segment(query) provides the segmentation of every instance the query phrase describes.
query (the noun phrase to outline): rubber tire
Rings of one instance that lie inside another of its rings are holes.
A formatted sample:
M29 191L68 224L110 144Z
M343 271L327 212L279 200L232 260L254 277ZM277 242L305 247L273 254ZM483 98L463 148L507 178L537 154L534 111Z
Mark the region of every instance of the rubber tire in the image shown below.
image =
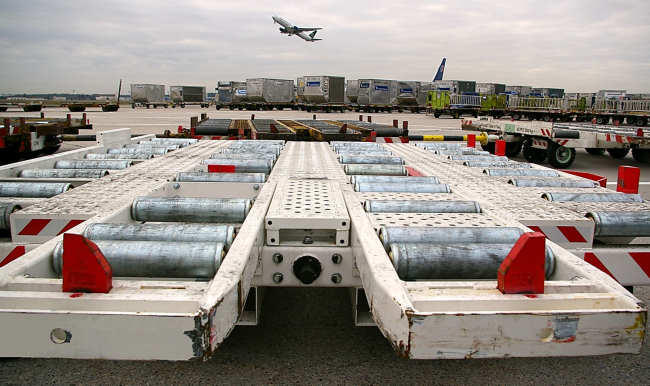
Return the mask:
M635 125L640 126L645 126L647 123L647 119L644 117L637 117L635 121Z
M517 113L513 113L511 116L512 119L518 121L519 119L520 121L522 117L521 114Z
M437 113L432 114L434 115L434 118L440 118L441 114Z
M585 148L585 151L590 154L593 155L604 155L605 153L605 149L599 148Z
M487 151L491 154L493 154L495 153L496 143L494 142L489 142L485 145L481 144L481 148L485 151Z
M515 157L519 155L522 149L523 145L523 141L521 142L507 142L506 144L505 155L510 158Z
M609 117L598 116L597 118L596 116L596 124L603 125L608 123L609 121Z
M530 140L526 140L523 144L522 151L523 156L528 162L535 163L542 163L547 157L547 152L541 149L532 148Z
M575 161L576 153L575 148L569 148L559 145L554 142L549 142L549 146L547 150L547 155L549 163L554 167L558 169L565 169L571 166L571 164Z
M549 114L545 114L542 116L542 120L545 122L552 122L550 121L554 118Z
M41 150L42 154L49 155L56 153L61 147L61 143L58 144L50 147L45 148Z
M607 149L607 151L612 158L621 159L628 155L630 149L616 148L610 148L612 149Z
M650 164L650 149L632 149L632 155L634 159L638 162L648 164Z
M457 119L459 119L460 115L460 113L456 111L452 112L452 118Z

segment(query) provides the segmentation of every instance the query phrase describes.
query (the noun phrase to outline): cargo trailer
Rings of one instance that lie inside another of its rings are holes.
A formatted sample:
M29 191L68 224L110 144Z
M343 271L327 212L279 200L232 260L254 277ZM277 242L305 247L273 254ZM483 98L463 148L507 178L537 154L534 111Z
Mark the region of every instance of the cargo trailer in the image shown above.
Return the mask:
M198 86L170 86L169 97L172 102L172 107L180 106L182 109L187 105L199 105L203 108L207 108L211 105L206 100L206 87Z
M287 108L296 109L294 80L261 78L252 78L246 80L245 98L248 100L237 106L251 110L271 110L275 107L278 111Z
M397 98L398 108L400 112L404 109L408 109L413 113L419 113L424 110L425 112L428 92L432 90L434 86L432 82L406 81L397 81Z
M152 107L156 108L159 106L163 106L167 108L169 104L165 100L165 85L147 84L131 84L131 93L132 107L141 106L148 108Z
M333 110L342 112L346 112L345 99L345 78L334 76L305 76L297 79L297 93L299 108L304 111L321 110L329 113Z

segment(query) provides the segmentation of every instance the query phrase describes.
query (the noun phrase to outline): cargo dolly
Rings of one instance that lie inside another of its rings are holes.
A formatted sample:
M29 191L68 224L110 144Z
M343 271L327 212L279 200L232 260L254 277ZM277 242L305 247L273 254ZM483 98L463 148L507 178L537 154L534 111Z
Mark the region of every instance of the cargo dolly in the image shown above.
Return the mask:
M613 158L624 158L631 150L635 160L642 163L650 163L650 136L641 128L597 125L576 123L530 122L499 120L488 117L463 120L462 128L468 130L478 130L489 134L489 141L486 145L482 145L484 149L493 153L496 140L501 139L506 141L506 155L512 157L522 151L525 158L530 162L540 163L547 159L553 167L562 169L570 167L575 160L577 148L583 148L591 154L603 154L606 150Z
M550 230L546 241L532 227L549 222L584 228L587 240L595 221L521 192L509 197L510 207L503 207L499 197L509 185L465 164L472 162L470 154L435 154L442 150L404 144L350 142L218 141L197 142L90 182L10 215L12 229L19 218L29 221L67 218L80 221L66 231L33 242L34 248L0 269L0 325L4 335L1 356L130 359L208 360L237 324L257 324L265 287L286 286L349 287L357 325L376 325L403 358L426 359L585 355L640 352L645 328L646 307L606 274L583 261L553 239ZM536 293L513 293L508 273L496 273L504 264L515 271L516 255L525 249L536 257ZM97 261L96 281L74 280L92 273L75 270L84 261ZM167 269L166 265L191 259L197 266L181 265L185 271ZM457 264L460 250L465 258L465 264ZM110 265L112 280L105 279ZM196 250L210 253L195 257ZM10 175L20 170L5 168ZM528 208L514 210L517 203ZM207 233L210 247L204 245Z

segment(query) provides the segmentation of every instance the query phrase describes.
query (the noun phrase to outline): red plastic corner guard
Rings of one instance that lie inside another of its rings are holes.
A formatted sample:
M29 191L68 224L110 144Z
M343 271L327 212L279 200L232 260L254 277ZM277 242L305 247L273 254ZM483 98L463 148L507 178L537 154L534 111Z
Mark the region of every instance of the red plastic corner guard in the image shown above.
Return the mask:
M63 255L62 260L63 292L107 293L112 289L112 269L97 245L90 240L80 235L67 233L63 235Z
M208 172L211 173L235 173L235 169L236 169L235 165L208 165Z
M508 255L499 268L498 273L498 290L504 294L519 294L523 293L544 294L545 264L545 253L546 248L545 243L546 238L544 234L540 232L529 232L523 234L518 240Z
M607 178L603 176L598 175L586 172L563 170L563 172L585 178L589 179L598 183L601 187L606 188L607 186Z

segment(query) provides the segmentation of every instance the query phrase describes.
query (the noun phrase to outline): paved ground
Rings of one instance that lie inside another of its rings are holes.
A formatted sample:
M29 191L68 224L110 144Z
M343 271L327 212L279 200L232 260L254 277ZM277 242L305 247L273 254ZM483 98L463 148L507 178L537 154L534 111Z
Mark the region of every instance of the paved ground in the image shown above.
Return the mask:
M381 383L387 385L419 384L528 385L650 385L650 353L646 343L640 355L618 355L599 357L432 361L407 361L400 358L376 327L354 327L347 290L312 288L267 288L260 323L257 327L237 327L210 361L203 363L41 359L0 359L1 384L60 385L133 384L217 384L221 385L264 384L328 384L372 385ZM184 109L122 109L116 113L89 111L88 116L96 131L127 127L131 127L134 133L158 133L189 125L189 117L207 112L211 118L249 118L252 112L228 111L188 107ZM460 134L459 120L428 117L423 114L383 114L371 114L374 122L391 124L393 119L408 120L412 134ZM585 171L606 176L610 182L615 181L618 165L640 166L643 182L650 182L650 166L638 164L629 156L620 161L606 156L592 156L581 150L571 170ZM314 114L293 111L271 112L256 111L255 116L261 118L310 118ZM316 114L319 119L358 118L358 113L334 114ZM647 287L637 287L634 292L645 304L650 304L650 292ZM46 109L45 116L65 116L67 111L60 109ZM8 111L4 116L34 116L39 114ZM642 185L642 196L650 200L650 187ZM66 148L81 147L82 143L67 143ZM519 155L515 160L524 161Z

